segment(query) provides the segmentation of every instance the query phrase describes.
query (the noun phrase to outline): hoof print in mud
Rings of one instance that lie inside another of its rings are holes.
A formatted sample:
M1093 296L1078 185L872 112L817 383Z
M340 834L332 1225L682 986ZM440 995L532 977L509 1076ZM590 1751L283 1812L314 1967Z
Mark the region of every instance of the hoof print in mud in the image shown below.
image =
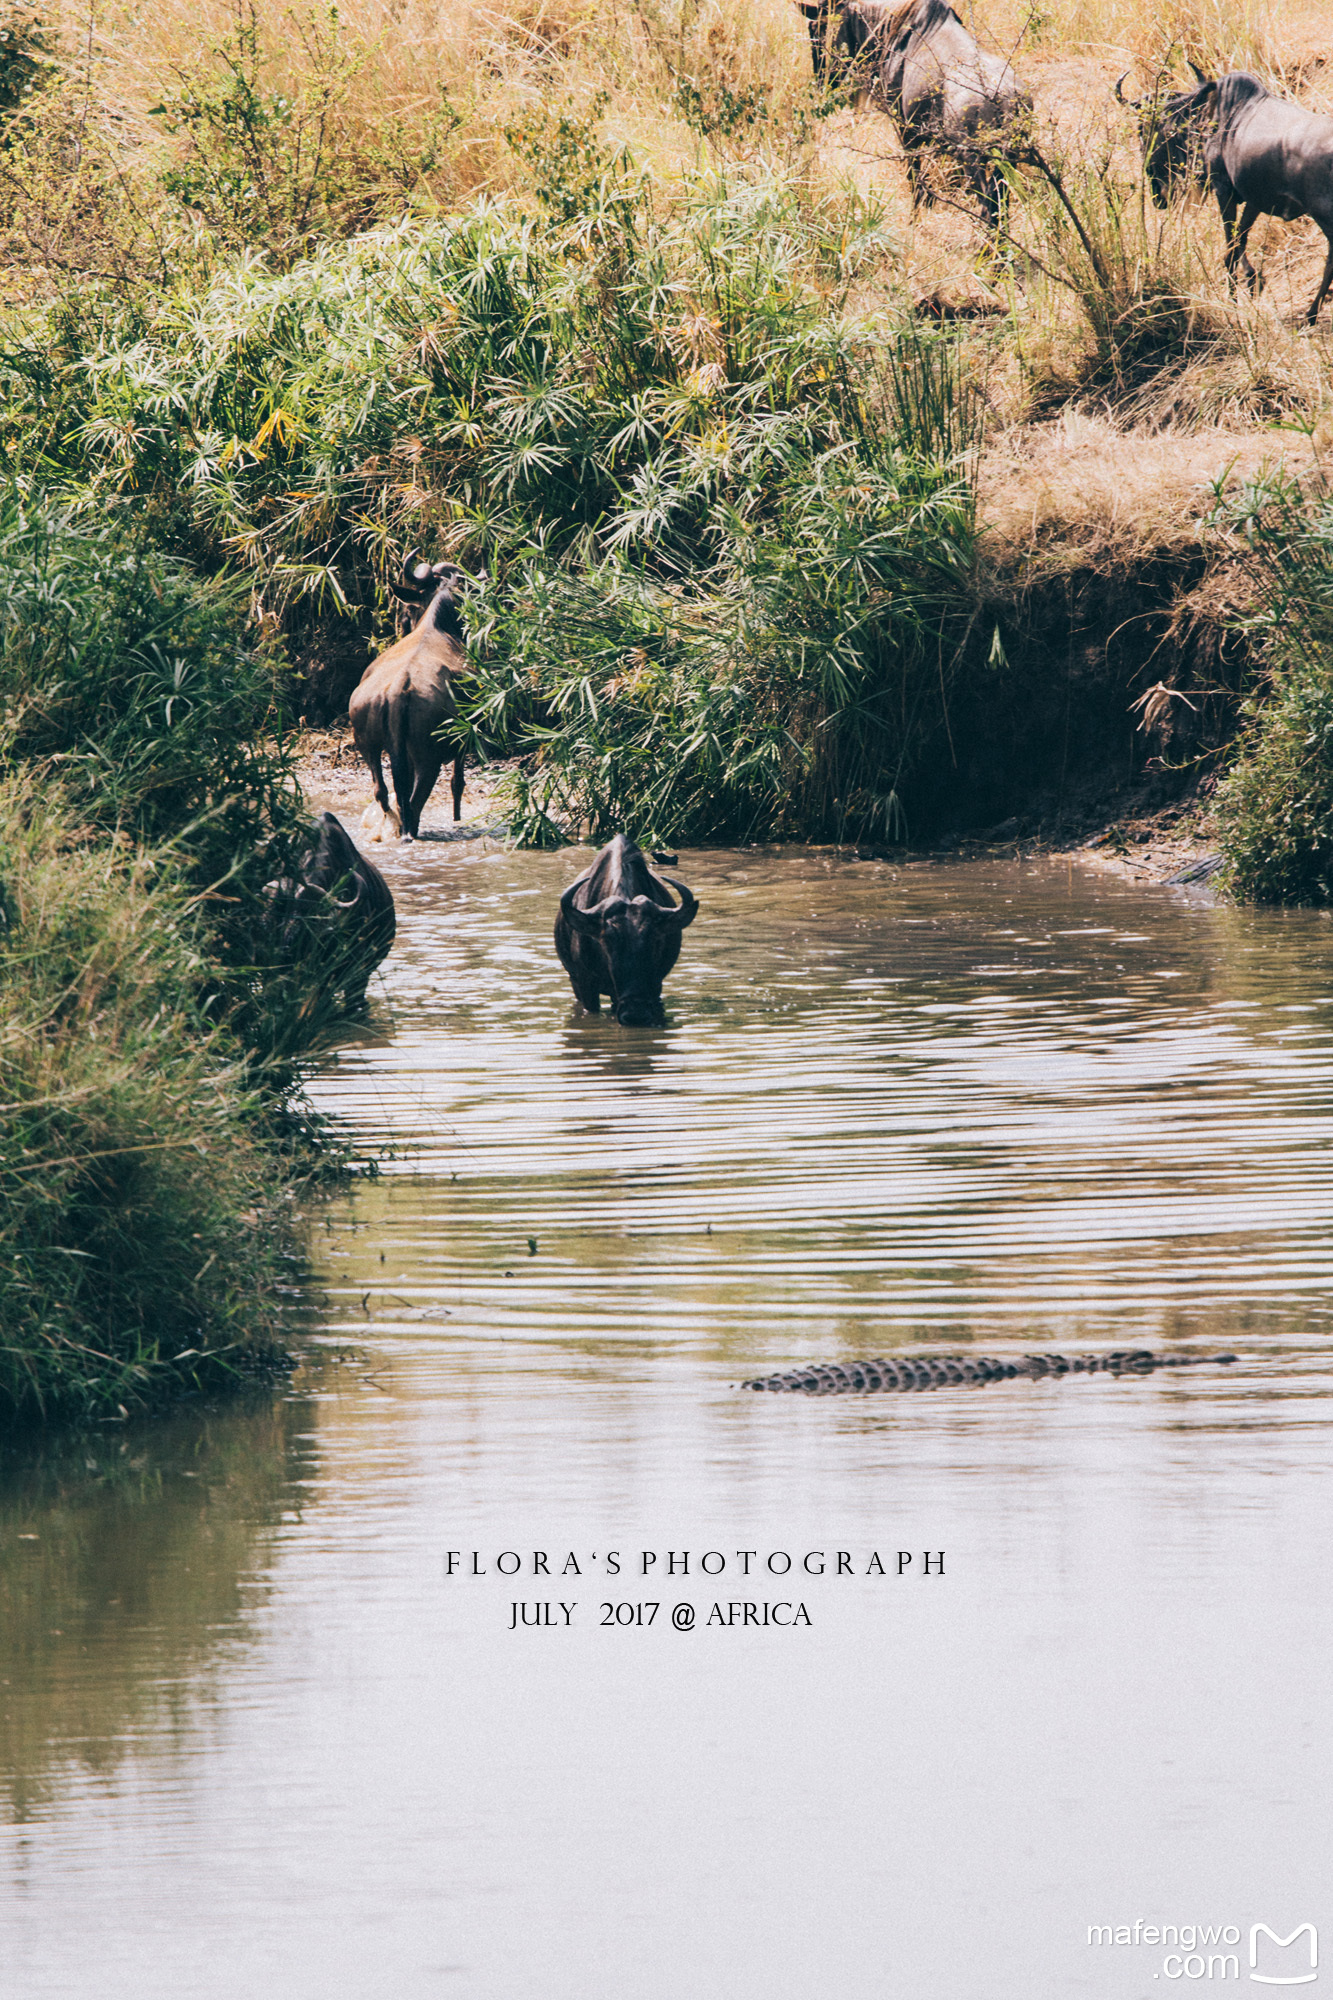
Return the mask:
M929 1389L959 1383L979 1383L1020 1378L1033 1380L1079 1373L1148 1374L1157 1369L1234 1363L1238 1357L1231 1352L1205 1355L1156 1354L1145 1349L1116 1350L1069 1357L1058 1353L1036 1353L1015 1357L955 1354L898 1356L845 1364L818 1364L747 1380L739 1386L745 1389L783 1393L832 1394Z

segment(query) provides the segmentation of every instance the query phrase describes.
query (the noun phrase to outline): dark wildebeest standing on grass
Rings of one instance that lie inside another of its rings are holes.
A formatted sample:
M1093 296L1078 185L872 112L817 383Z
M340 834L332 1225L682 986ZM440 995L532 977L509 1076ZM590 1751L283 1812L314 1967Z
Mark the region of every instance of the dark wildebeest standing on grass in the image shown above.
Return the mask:
M903 139L914 203L927 193L922 176L922 153L933 148L958 160L981 201L985 218L992 228L1000 222L1004 185L1000 159L1021 150L1031 119L1032 104L1009 63L982 50L947 0L918 0L882 60L878 86Z
M600 1012L600 994L608 994L613 1014L622 1025L656 1024L662 1020L661 986L679 956L682 933L697 913L698 901L682 883L654 875L638 846L619 833L562 895L554 932L556 948L579 1003L590 1013ZM679 906L672 900L671 888L680 896Z
M828 79L830 48L839 72L859 72L876 98L896 121L904 144L914 205L928 195L922 172L921 153L934 149L956 158L981 198L987 223L994 227L1000 216L1003 182L998 158L1015 150L1014 142L1031 118L1031 102L1008 63L983 51L947 0L816 0L797 0L809 28L815 78L822 83ZM842 18L830 43L829 27L835 8Z
M1138 114L1141 146L1150 193L1155 206L1164 210L1191 187L1206 189L1209 184L1205 124L1212 111L1215 86L1191 63L1197 82L1195 89L1162 96L1162 80L1143 100L1128 100L1123 94L1124 74L1115 85L1117 101Z
M370 770L382 819L376 838L382 837L385 821L405 837L417 836L421 813L448 755L453 755L452 791L454 820L460 819L464 780L464 753L460 746L451 751L438 740L438 731L456 715L456 684L467 669L463 630L456 605L467 578L451 563L418 564L414 551L406 560L402 581L389 584L394 596L419 614L411 631L380 655L368 668L349 701L349 715L356 747ZM396 808L391 807L384 780L383 759L388 755Z
M331 988L342 992L344 1004L353 1009L363 1004L370 976L389 951L396 935L396 914L392 894L382 874L360 852L337 818L325 811L315 821L311 846L295 861L295 876L285 876L268 885L271 932L285 956L295 962L310 957Z
M1305 316L1312 325L1333 281L1333 119L1272 95L1254 75L1233 71L1208 88L1216 91L1216 125L1205 146L1210 180L1219 203L1226 242L1225 266L1233 287L1240 269L1254 292L1261 282L1247 256L1247 238L1259 215L1269 214L1287 222L1308 215L1320 226L1329 248L1319 286Z

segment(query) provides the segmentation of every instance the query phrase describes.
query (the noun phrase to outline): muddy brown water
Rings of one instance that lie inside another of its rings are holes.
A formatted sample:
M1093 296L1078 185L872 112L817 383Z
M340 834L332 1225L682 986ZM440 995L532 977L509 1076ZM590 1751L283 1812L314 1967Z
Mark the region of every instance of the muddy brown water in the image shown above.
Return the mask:
M1141 1997L1183 1980L1249 1979L1249 1927L1330 1923L1330 1287L1333 1259L1333 924L1315 913L1244 913L1049 862L894 867L801 851L682 854L700 902L659 1031L576 1018L549 940L555 898L580 857L513 855L486 841L425 840L388 857L402 927L368 1033L325 1067L313 1094L352 1129L396 1142L381 1178L316 1216L312 1364L285 1397L11 1456L0 1481L0 1995L108 2000L419 2000L448 1993L513 2000ZM742 1376L797 1361L943 1343L1003 1349L1109 1343L1236 1350L1234 1368L816 1400L740 1393ZM1134 1922L1226 1932L1200 1956L1087 1935Z

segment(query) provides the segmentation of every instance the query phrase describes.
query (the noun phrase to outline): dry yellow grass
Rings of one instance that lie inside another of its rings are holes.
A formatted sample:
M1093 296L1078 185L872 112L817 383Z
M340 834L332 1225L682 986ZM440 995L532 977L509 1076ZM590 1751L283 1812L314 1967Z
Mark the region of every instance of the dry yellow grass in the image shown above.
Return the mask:
M987 571L1005 576L1026 568L1031 577L1068 569L1129 570L1150 557L1185 553L1197 543L1200 520L1212 510L1219 485L1229 491L1265 469L1304 474L1315 462L1319 442L1297 432L1240 432L1219 427L1153 437L1120 428L1107 417L1068 409L1051 423L1012 426L994 439L980 467L981 557Z

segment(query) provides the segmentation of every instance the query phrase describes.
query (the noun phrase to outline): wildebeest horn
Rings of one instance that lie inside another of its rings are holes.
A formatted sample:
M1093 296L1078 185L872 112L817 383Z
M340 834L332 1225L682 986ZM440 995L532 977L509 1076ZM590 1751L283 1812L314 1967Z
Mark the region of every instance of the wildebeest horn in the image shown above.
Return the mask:
M1117 81L1114 87L1114 93L1118 101L1132 110L1140 109L1140 102L1128 100L1123 95L1122 86L1129 72L1125 71Z
M1192 60L1187 59L1188 65L1194 74L1199 85L1204 86L1209 85L1212 81L1194 64Z

